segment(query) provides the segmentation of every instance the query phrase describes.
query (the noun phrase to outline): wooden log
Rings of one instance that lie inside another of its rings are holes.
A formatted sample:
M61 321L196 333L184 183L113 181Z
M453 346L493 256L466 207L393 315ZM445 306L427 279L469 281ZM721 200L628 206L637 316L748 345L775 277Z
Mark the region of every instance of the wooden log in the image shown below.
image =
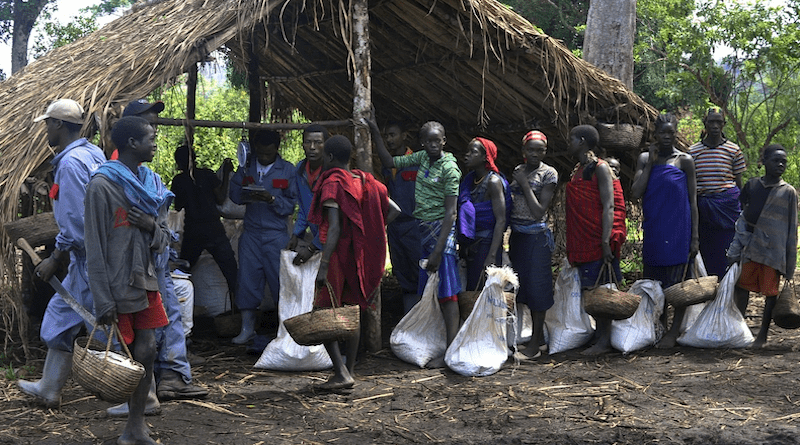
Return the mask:
M166 118L158 117L155 122L159 125L170 126L188 126L199 127L222 128L262 129L277 130L275 131L288 130L303 129L312 124L318 124L328 128L335 127L346 127L352 125L352 120L323 121L303 123L269 123L247 122L216 121L189 119L180 119Z
M186 118L192 120L196 118L196 97L198 77L198 71L197 64L193 64L189 69L187 83L187 99ZM187 143L189 147L193 147L194 131L194 126L187 126L185 130Z
M25 238L34 248L43 245L55 243L55 238L59 231L53 212L45 212L13 221L4 224L3 228L8 237L14 242L20 238Z

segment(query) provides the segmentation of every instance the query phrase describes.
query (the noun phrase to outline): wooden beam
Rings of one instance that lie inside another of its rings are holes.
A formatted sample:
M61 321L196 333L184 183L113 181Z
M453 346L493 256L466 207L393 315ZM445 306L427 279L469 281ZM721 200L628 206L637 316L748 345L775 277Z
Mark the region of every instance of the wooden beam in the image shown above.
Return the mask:
M190 68L188 72L187 85L187 101L186 116L187 120L194 120L196 117L196 97L198 77L198 70L196 62ZM194 127L188 126L185 130L187 143L189 147L193 147Z
M205 120L165 118L159 117L155 123L159 125L172 126L184 126L197 127L220 128L256 129L283 130L301 130L312 124L319 124L327 128L336 127L348 127L352 125L352 120L346 120L325 121L302 123L270 123L248 122L215 121Z

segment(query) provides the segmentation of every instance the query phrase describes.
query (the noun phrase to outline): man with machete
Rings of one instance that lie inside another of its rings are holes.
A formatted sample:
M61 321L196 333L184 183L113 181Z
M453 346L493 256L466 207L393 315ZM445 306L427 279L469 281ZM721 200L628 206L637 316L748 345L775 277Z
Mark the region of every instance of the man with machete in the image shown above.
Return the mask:
M84 243L84 200L86 187L94 170L106 160L103 150L79 136L84 120L84 111L80 104L70 99L59 99L51 103L44 114L36 118L34 122L45 121L49 146L54 148L55 156L51 162L54 169L54 182L49 195L53 202L54 216L59 228L54 251L35 268L35 275L47 282L60 268L68 264L68 272L63 282L64 286L84 308L93 313L93 301L88 282L86 254ZM55 294L48 304L41 326L40 336L48 348L41 379L37 381L20 380L18 384L22 392L32 397L38 402L50 408L60 406L61 390L70 374L74 339L78 334L84 321L78 314L59 294Z

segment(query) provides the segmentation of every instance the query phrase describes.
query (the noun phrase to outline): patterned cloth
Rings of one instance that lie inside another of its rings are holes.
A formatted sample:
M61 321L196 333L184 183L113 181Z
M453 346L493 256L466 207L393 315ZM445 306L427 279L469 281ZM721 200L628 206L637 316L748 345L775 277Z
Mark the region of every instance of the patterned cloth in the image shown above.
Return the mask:
M458 270L456 251L455 227L453 227L448 236L446 244L443 250L440 265L438 270L440 279L438 296L440 300L449 298L458 294L461 290L461 285ZM428 258L434 249L442 229L442 220L435 221L420 221L419 225L420 229L422 246L422 258ZM417 294L422 295L426 283L428 278L427 271L421 268L419 275Z
M442 156L431 165L430 158L424 150L407 155L393 157L394 164L397 169L416 165L420 167L416 177L415 194L416 206L414 212L416 218L425 221L443 220L445 213L444 201L447 196L457 196L461 177L461 172L453 155L447 152L442 152Z
M695 163L698 195L719 193L736 186L735 177L746 170L745 158L740 148L733 142L726 140L718 147L708 147L702 141L690 146L689 153L694 159Z
M584 179L584 169L590 166L578 166L566 188L566 232L567 252L570 263L575 264L592 262L602 259L602 208L597 176L593 171L589 179ZM621 245L626 241L627 229L625 224L626 210L621 184L618 179L613 179L614 201L614 216L610 239L611 251L618 260L620 256ZM606 161L598 160L597 166L602 165Z
M531 211L528 206L519 184L515 180L510 183L510 188L513 205L512 204L510 223L515 224L527 225L532 222L539 223L547 221L547 213L538 219L534 218ZM536 197L539 198L542 190L547 184L558 184L558 172L551 166L541 162L538 168L528 174L527 179Z

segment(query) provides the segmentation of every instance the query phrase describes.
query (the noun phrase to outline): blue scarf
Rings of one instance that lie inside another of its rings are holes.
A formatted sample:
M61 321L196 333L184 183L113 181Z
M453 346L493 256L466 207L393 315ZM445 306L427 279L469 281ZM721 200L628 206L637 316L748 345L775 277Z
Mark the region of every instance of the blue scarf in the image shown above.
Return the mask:
M122 187L128 200L132 206L136 207L152 216L157 217L161 207L170 205L175 195L164 186L159 176L147 167L140 165L136 177L126 165L119 161L107 161L95 171L93 175L100 174Z

